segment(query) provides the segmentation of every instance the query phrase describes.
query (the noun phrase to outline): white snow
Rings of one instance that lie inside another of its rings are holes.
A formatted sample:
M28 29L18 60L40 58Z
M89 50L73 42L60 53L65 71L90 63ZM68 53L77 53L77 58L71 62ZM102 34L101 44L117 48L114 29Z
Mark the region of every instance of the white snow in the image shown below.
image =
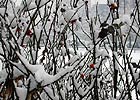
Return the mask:
M3 82L5 82L5 78L6 79L8 74L7 73L5 69L3 70L1 70L0 73L0 83Z
M74 85L77 90L79 94L83 96L84 95L84 91L81 86L80 83L79 84L75 78L74 81Z
M62 54L64 57L66 54L66 49L63 45L61 48Z
M26 89L23 85L22 87L23 83L21 81L18 83L21 83L19 88L18 84L14 81L12 82L14 83L17 95L19 98L19 100L26 100L27 92L27 87Z
M49 73L46 73L44 69L39 69L35 74L35 78L37 82L42 82L43 85L47 85L45 84L53 82L54 78L53 76L48 74Z
M133 50L130 57L131 57L131 62L135 62L138 63L140 59L138 56L140 56L140 50L136 48L136 49ZM130 51L130 49L128 52L129 55Z
M130 25L131 25L132 21L131 23L130 15L126 15L126 14L122 16L121 15L121 20L122 22L127 24Z
M60 69L59 72L55 75L54 76L52 75L47 74L47 73L42 76L43 77L42 86L50 84L56 81L62 77L63 77L68 73L72 71L74 67L73 66L69 66L71 67L68 67L64 69L62 67L61 71Z
M79 59L81 58L77 55L76 55L72 57L71 57L69 61L65 63L67 64L71 64L75 62Z
M121 23L121 19L117 19L116 20L115 19L113 23L115 24L119 24L118 25Z
M140 81L137 86L137 87L140 92Z
M133 73L135 80L136 82L138 78L139 80L139 72L135 72L137 73Z
M26 3L25 1L21 3L20 7L19 8L21 11L24 7L24 10L26 7L26 10L28 6L28 10L32 10L36 8L37 6L41 7L45 5L47 3L51 1L54 1L52 0L26 0ZM18 6L19 6L19 5L18 4Z
M119 63L119 59L117 53L118 52L113 52L113 53L115 57L115 69L118 70L119 70L119 64L118 61Z
M54 100L59 100L59 98L57 94L56 93L54 94L53 90L49 87L47 85L45 88L44 86L45 93L46 91L48 95Z
M125 15L127 14L120 16L120 18L115 20L114 19L114 24L118 24L118 26L121 22L125 25L121 26L121 27L122 31L121 29L122 33L126 33L126 30L128 30L130 25L131 25L132 21L131 23L130 15ZM133 26L132 25L132 27L133 27Z
M20 87L16 87L16 91L19 98L19 100L26 100L27 93L27 89L25 88Z
M30 70L34 75L35 73L35 78L37 82L41 82L42 86L44 86L48 84L50 84L56 81L68 73L72 71L74 67L72 66L65 68L66 69L62 68L56 75L52 76L54 75L50 75L47 73L46 72L43 66L41 65L33 65L29 64L29 62L21 55L17 52L16 52L19 57L21 61L25 66L28 70Z
M30 81L30 90L29 88L30 91L36 88L38 84L35 79L31 74L27 80L25 85L28 85Z
M41 30L43 30L39 27L35 27L35 33L37 41L38 41L41 35Z
M15 63L11 61L12 64L15 65L13 69L14 69L13 72L13 77L15 78L21 75L24 75L25 72L27 75L27 72L23 65L20 63ZM16 66L16 67L15 68L15 66ZM23 72L24 72L24 73L23 74Z
M0 45L0 54L4 54L2 47ZM2 59L1 56L0 59Z
M54 55L56 58L59 54L59 50L55 47L54 48Z
M78 19L78 16L75 10L68 10L64 13L63 14L64 18L66 22L72 21L73 20Z
M45 68L41 65L35 65L29 64L28 60L23 57L19 52L16 52L21 61L25 66L25 67L31 71L33 73L37 72L39 69L43 69Z
M0 8L0 15L4 16L5 12L5 8Z
M108 0L109 2L109 4L114 3L114 0Z
M65 95L65 91L61 89L60 88L60 92L61 94L63 99L65 100L66 99Z

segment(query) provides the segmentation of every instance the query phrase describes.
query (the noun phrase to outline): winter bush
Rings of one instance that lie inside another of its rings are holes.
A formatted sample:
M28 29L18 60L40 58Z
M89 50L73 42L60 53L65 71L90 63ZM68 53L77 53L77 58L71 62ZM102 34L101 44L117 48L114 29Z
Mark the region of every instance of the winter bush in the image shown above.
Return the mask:
M15 2L9 0L2 0L0 4L0 59L2 63L2 69L0 72L0 97L4 100L129 100L138 99L140 94L139 73L139 62L132 62L132 52L139 37L139 26L140 22L139 11L139 1L135 0L136 3L132 13L121 15L119 11L120 0L108 1L107 5L109 12L106 20L100 20L100 16L98 13L98 3L96 6L96 14L92 17L90 6L90 0L23 0L18 7ZM132 34L134 37L134 41L130 49L127 48L127 43Z

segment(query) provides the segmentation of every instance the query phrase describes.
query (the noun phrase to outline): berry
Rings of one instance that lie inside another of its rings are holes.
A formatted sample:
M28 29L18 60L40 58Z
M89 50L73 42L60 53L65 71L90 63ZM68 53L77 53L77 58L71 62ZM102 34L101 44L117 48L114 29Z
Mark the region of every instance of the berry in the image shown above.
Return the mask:
M26 48L26 44L22 44L21 47Z
M90 64L90 68L94 68L94 64Z
M117 3L111 3L113 4L109 5L111 10L117 9L118 8Z
M32 31L31 30L27 30L26 35L32 37Z
M85 74L83 73L79 76L82 78L86 77L85 76Z
M62 45L64 45L64 41L60 41L60 45L64 46Z
M22 30L18 27L17 26L16 32L20 32Z
M76 23L77 19L74 19L69 22L72 24Z

